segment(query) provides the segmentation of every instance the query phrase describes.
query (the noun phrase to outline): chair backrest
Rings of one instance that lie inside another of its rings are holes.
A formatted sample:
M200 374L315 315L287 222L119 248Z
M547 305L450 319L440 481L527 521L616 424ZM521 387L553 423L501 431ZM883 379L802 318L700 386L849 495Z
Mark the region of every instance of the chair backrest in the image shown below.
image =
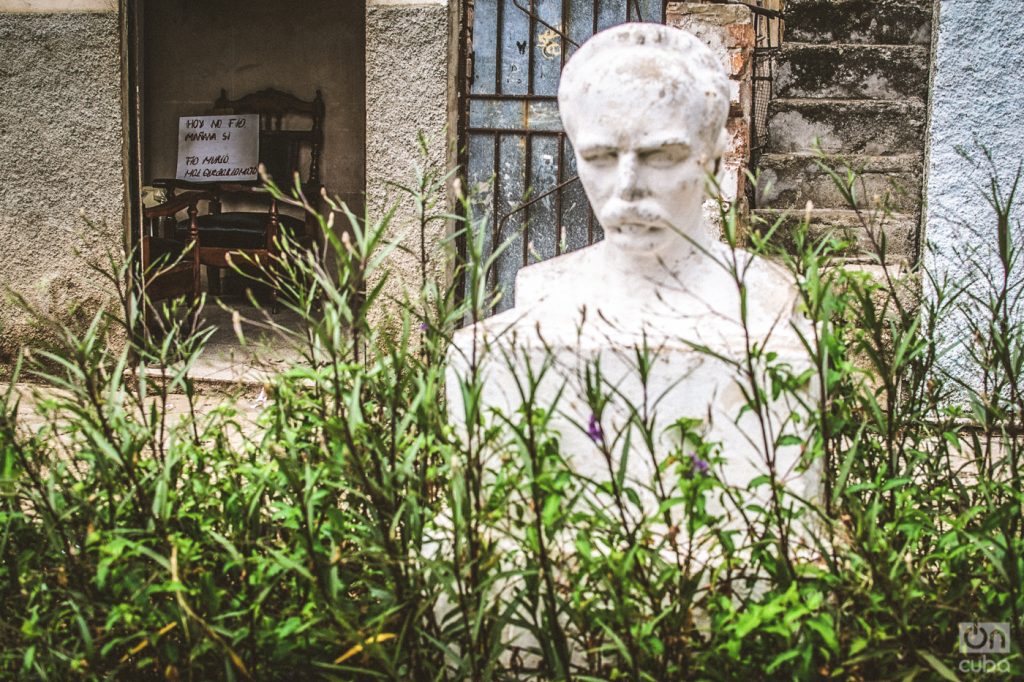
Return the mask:
M317 90L314 99L310 101L302 100L289 93L271 88L267 88L233 100L229 99L224 88L213 106L216 114L258 114L260 118L260 161L277 184L284 189L292 185L294 172L300 171L303 147L309 148L309 162L308 173L302 182L315 185L321 182L320 174L323 143L323 123L325 108L321 91ZM296 117L310 119L311 127L303 129L282 128L284 120Z

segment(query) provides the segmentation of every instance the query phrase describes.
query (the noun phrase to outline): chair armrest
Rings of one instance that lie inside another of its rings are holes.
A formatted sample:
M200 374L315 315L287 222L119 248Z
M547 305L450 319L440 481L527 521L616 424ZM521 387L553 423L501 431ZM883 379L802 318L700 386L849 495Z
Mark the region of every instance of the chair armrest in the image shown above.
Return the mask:
M267 191L260 180L244 182L198 182L164 178L152 180L148 185L168 190L173 193L177 189L200 191L218 195L233 194L267 194ZM303 183L300 188L304 196L311 202L319 198L323 183ZM284 185L277 183L284 195L290 197L294 186L292 182Z
M191 207L195 208L199 201L215 201L217 198L215 194L204 191L191 191L173 196L165 202L156 206L145 208L142 215L146 218L172 217L180 211Z
M150 181L149 185L171 191L180 190L191 190L215 193L226 192L248 192L262 189L262 185L259 180L244 182L199 182L165 178L161 178Z

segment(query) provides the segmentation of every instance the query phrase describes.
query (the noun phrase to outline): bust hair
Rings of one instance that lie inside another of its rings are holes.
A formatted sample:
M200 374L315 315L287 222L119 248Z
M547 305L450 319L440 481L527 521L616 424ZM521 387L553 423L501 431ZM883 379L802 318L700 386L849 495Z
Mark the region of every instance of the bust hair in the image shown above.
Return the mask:
M558 94L559 110L567 131L572 137L572 118L575 110L574 103L591 89L617 73L620 79L630 63L637 64L654 56L660 77L669 85L672 99L682 104L699 98L703 102L701 128L704 139L711 141L713 156L718 157L724 149L724 130L729 108L729 80L724 68L711 49L689 32L660 24L646 23L624 23L595 34L574 53L562 71Z

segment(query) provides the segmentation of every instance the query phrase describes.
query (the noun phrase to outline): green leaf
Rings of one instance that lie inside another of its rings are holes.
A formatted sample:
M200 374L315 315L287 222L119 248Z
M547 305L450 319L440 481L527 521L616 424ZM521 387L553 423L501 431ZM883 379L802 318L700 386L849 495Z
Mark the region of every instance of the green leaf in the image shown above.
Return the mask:
M937 673L944 679L954 682L959 682L958 676L938 658L928 651L921 649L917 649L916 653L928 663L936 673Z
M562 498L557 495L550 495L545 500L542 512L542 521L545 527L551 527L561 513L562 505Z
M282 567L294 571L310 581L314 581L314 577L307 568L282 552L275 549L269 549L272 555Z
M882 486L881 492L887 492L906 485L912 481L912 479L908 477L899 477L888 481Z
M831 623L822 622L822 620L832 620L826 614L822 614L817 618L812 618L805 621L805 625L819 635L828 649L833 653L838 653L839 649L838 641L833 627Z
M765 672L770 673L774 672L779 666L801 654L799 649L790 649L776 656L766 668Z

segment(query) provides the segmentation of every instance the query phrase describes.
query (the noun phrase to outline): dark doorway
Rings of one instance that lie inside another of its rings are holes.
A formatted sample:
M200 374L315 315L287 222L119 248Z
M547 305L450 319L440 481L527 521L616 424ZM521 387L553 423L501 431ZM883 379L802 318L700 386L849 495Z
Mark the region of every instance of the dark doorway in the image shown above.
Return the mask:
M329 192L350 201L361 199L365 183L365 72L364 3L357 0L305 0L283 3L276 0L163 0L146 3L143 40L143 157L144 181L175 176L178 117L208 113L223 87L232 99L269 87L287 92L305 100L312 100L317 90L322 91L325 107L322 181Z
M365 0L302 0L284 3L277 0L135 0L124 4L128 52L130 139L129 156L134 163L132 215L133 241L139 241L144 230L153 228L137 218L142 200L159 201L160 191L153 182L176 177L179 117L211 115L222 89L232 101L269 88L311 101L321 92L324 108L320 180L330 195L339 197L357 212L361 211L365 189ZM235 344L228 314L225 321L223 306L238 309L248 305L245 280L222 270L224 277L218 300L206 303L206 321L220 328L211 341L210 351ZM202 268L201 290L209 291L209 270ZM224 205L223 211L249 208ZM276 320L287 325L286 312Z

